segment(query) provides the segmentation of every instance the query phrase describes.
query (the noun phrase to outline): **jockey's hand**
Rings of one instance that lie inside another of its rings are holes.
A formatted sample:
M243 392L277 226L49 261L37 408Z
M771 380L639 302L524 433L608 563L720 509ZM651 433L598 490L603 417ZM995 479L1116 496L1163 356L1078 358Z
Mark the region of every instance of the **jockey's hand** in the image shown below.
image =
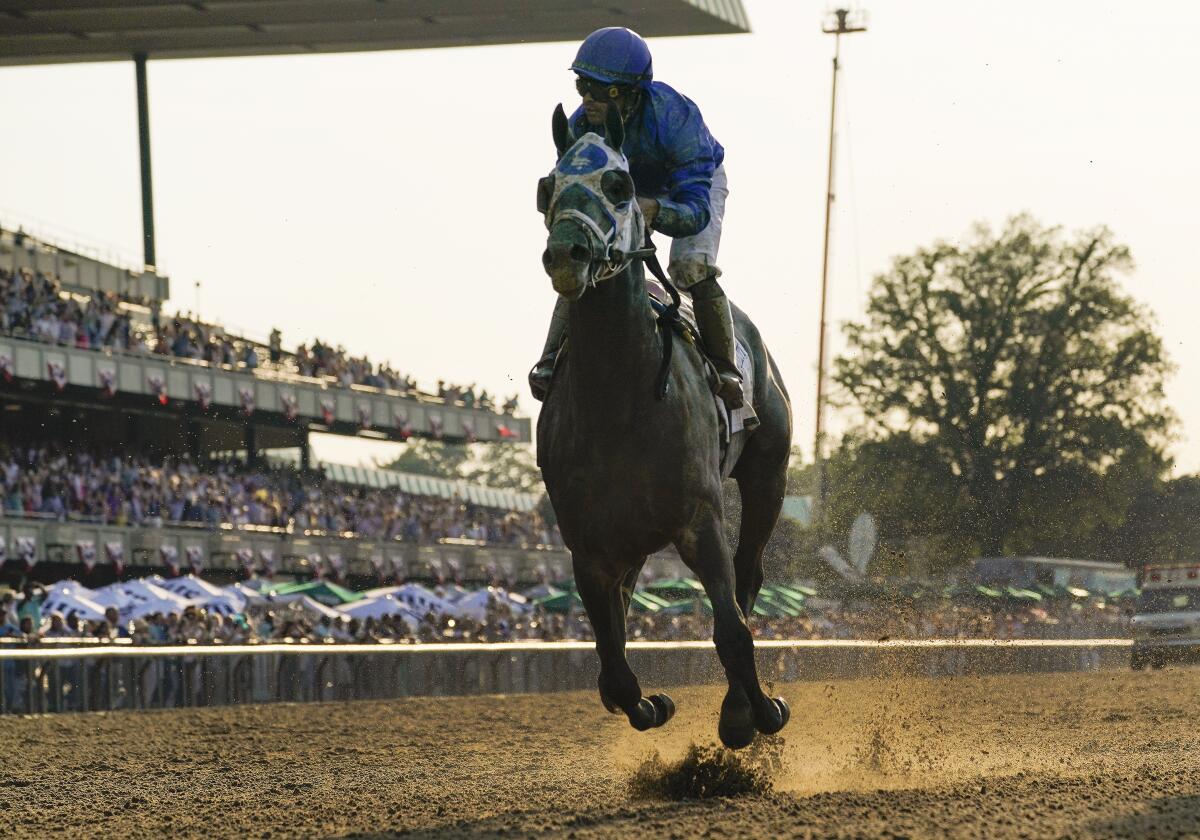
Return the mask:
M656 199L650 198L638 197L637 201L645 220L647 228L652 228L659 211L659 204Z

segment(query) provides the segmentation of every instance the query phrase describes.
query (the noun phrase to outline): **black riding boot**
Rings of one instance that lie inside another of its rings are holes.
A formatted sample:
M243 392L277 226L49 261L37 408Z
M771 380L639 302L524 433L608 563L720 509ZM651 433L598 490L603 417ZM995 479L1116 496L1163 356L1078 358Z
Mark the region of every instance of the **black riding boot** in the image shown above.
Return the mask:
M528 375L528 379L532 394L538 401L544 401L553 375L556 359L565 338L568 319L568 302L560 296L556 301L542 355Z
M730 411L744 406L743 383L735 363L735 338L730 306L727 298L713 276L689 288L698 327L705 351L717 369L720 382L716 391Z

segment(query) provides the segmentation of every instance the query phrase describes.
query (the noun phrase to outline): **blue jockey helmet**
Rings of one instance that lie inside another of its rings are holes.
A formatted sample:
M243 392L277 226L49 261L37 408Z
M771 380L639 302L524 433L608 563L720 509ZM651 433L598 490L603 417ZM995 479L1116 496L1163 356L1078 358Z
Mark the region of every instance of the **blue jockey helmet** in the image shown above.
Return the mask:
M625 85L640 85L651 81L653 77L651 53L645 40L634 31L621 27L606 27L593 32L582 43L571 67L577 74L603 83Z

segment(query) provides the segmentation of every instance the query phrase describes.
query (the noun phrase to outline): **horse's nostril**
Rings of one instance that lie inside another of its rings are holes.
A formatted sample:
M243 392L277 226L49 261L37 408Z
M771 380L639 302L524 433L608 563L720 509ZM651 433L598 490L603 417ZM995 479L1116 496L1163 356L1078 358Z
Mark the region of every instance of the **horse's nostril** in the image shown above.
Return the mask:
M550 250L546 249L543 253L542 258L542 262L544 267L548 269L550 266L552 260L552 256Z
M578 244L572 246L570 252L570 256L573 261L580 262L590 262L590 253L587 248Z

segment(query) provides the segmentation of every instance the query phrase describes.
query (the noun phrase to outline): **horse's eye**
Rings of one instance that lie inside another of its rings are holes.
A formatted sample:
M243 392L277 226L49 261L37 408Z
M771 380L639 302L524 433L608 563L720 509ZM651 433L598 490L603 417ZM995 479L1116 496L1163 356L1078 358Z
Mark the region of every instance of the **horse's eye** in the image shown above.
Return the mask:
M612 169L605 172L601 180L601 187L605 196L612 204L617 205L627 202L634 196L634 186L631 176L627 172L617 169Z
M544 215L548 212L550 203L554 190L554 176L550 175L539 179L537 191L537 210Z

